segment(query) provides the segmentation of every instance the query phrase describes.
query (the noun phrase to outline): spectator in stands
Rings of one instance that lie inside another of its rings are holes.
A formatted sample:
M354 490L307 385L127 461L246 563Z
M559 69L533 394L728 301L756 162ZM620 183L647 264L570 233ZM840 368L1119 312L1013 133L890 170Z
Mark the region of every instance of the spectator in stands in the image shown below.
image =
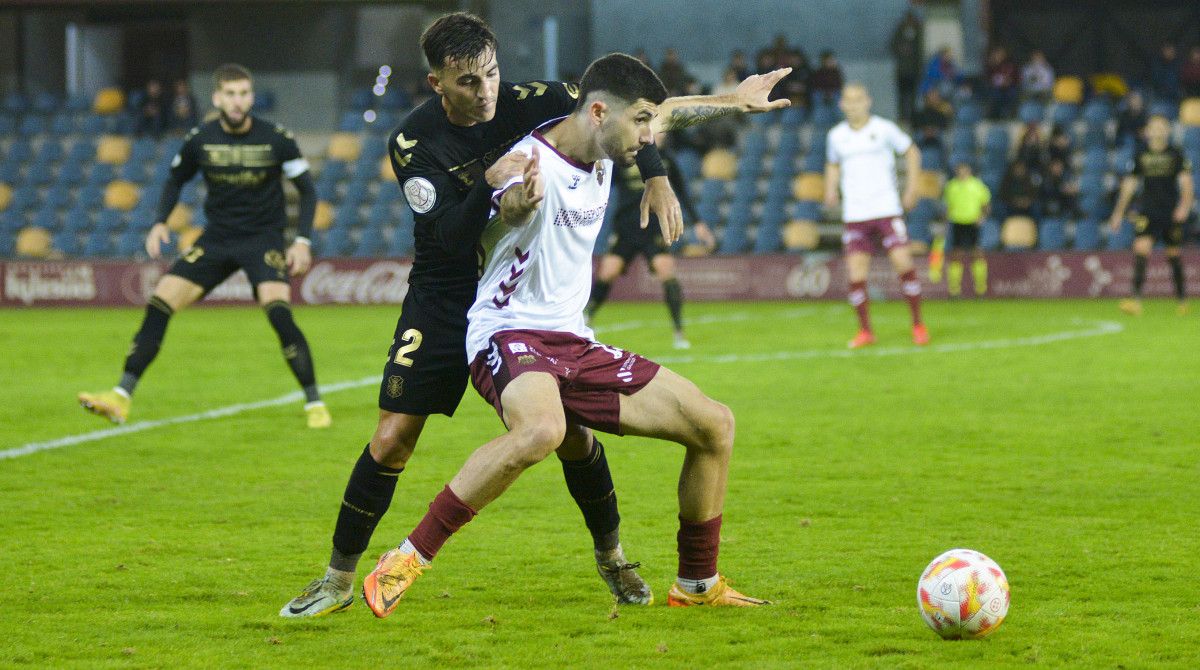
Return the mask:
M1051 95L1055 79L1055 73L1042 50L1035 50L1030 53L1029 60L1021 70L1021 90L1024 97L1044 103L1048 101Z
M1050 162L1057 160L1061 161L1065 164L1070 164L1071 159L1074 149L1072 136L1062 124L1055 124L1052 129L1050 137L1047 144L1047 157Z
M1143 130L1147 121L1147 111L1143 95L1138 91L1132 90L1126 96L1119 108L1117 118L1116 143L1117 147L1134 146L1143 139Z
M1044 151L1040 126L1036 123L1027 124L1017 148L1015 160L1024 164L1031 174L1036 174L1040 172L1044 162Z
M1182 92L1185 97L1200 97L1200 45L1194 45L1189 51L1188 57L1181 67L1180 72L1180 77Z
M168 120L167 105L168 101L165 97L163 87L157 79L150 79L145 86L145 98L138 110L135 132L140 135L149 134L157 137L166 129Z
M923 52L923 25L911 8L897 25L893 33L890 46L895 61L900 117L906 121L911 121L916 108L917 83L921 73L921 63Z
M944 98L951 98L962 79L962 75L949 46L942 46L929 62L919 88L919 92L923 97L929 90L937 88Z
M1180 66L1175 45L1170 42L1166 42L1161 47L1159 54L1151 65L1151 79L1152 91L1155 96L1163 100L1174 103L1178 103L1180 99Z
M1018 97L1018 72L1016 64L1004 46L994 46L988 53L985 69L986 88L988 103L988 116L992 119L1012 118L1015 114Z
M795 49L785 54L780 67L792 67L792 72L780 82L777 90L782 89L783 96L788 98L793 106L807 108L810 103L810 96L809 81L812 71L805 53L799 49Z
M751 71L744 52L739 49L731 52L730 62L727 69L734 73L735 80L739 82L750 76Z
M1042 216L1063 219L1071 219L1077 217L1077 199L1079 188L1069 171L1065 161L1056 158L1050 160L1042 177L1042 182L1040 186L1040 212Z
M688 81L690 77L675 48L667 48L661 65L658 69L658 74L669 94L673 96L684 95Z
M943 140L943 136L950 124L953 112L951 105L942 96L938 88L933 88L925 93L922 107L914 113L911 122L914 133L915 142L923 155L937 155L941 157L941 163L945 162L946 154Z
M839 96L844 83L844 77L836 56L832 50L826 50L820 53L820 65L812 74L809 79L809 87L814 97L814 101L819 101L826 104L835 104Z
M776 36L771 46L765 48L758 53L756 59L759 69L758 73L762 74L787 65L794 50L788 45L786 36L781 33ZM765 63L766 69L762 69Z
M1026 163L1016 159L1010 165L1003 179L1000 190L1000 198L1003 208L1002 217L1018 215L1030 216L1036 218L1036 209L1040 183L1040 176L1030 171Z
M168 127L187 130L197 125L198 117L195 99L191 92L189 83L184 79L177 79L174 85L174 93L170 109L170 116Z

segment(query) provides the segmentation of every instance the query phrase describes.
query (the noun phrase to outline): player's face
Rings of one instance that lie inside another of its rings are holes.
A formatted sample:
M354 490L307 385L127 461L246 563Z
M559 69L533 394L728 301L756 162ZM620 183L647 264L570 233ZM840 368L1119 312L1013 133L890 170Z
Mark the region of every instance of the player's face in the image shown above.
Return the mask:
M653 137L651 122L658 114L658 105L643 99L621 108L610 108L610 112L604 119L599 128L598 139L599 145L605 156L622 166L632 165L636 160L636 154L645 146L652 143Z
M1146 135L1148 142L1157 146L1168 144L1171 131L1170 124L1164 119L1160 117L1154 117L1148 123L1146 127Z
M249 113L254 101L253 91L251 81L247 80L223 81L213 95L213 105L219 111L221 118L225 125L231 128L241 128L248 119Z
M490 49L473 60L452 61L429 75L429 83L443 100L443 105L453 124L467 126L490 121L495 116L500 77L495 51Z
M871 100L865 89L859 86L849 86L844 89L839 103L839 107L849 121L854 122L865 120L869 115L871 104Z

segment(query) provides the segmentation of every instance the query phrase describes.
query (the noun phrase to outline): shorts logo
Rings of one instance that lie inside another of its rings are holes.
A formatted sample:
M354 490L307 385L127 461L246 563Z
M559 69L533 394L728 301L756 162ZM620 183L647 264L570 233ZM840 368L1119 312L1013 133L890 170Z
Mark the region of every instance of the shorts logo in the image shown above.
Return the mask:
M518 364L523 365L531 365L535 363L536 359L535 355L529 354L525 354L518 357Z
M404 193L409 205L414 212L423 214L428 212L433 208L436 201L436 190L428 179L421 177L415 177L407 180L404 184Z
M389 398L398 398L403 395L404 387L404 381L403 377L396 375L392 375L387 378L385 391Z
M486 363L491 371L494 376L499 373L502 363L499 349L495 342L492 342L487 356Z
M526 344L519 342L509 343L509 348L511 353L516 354L520 354L528 352L528 348Z
M286 271L287 264L283 253L278 250L271 249L264 254L264 261L267 266L275 270L279 273Z

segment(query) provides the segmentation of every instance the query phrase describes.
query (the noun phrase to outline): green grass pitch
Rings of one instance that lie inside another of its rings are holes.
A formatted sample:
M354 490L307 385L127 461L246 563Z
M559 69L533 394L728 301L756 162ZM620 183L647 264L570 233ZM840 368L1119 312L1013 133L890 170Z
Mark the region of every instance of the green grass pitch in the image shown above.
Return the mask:
M622 542L657 592L658 605L615 610L592 565L590 541L553 459L532 469L452 541L390 619L376 620L361 602L342 614L309 621L281 620L276 611L324 568L335 515L349 470L375 426L377 387L366 382L326 395L335 423L329 431L306 430L297 400L0 459L0 555L4 568L0 617L0 666L93 668L440 667L518 668L745 667L1196 667L1200 656L1200 604L1194 580L1199 562L1200 334L1196 317L1176 317L1172 303L1151 301L1140 319L1121 316L1111 301L928 303L931 348L911 348L903 303L875 304L878 347L851 354L843 349L855 326L849 308L831 303L688 304L692 351L674 352L663 305L611 304L596 323L601 339L664 361L734 409L739 423L721 546L721 566L740 589L778 604L755 610L678 610L662 606L675 569L676 484L681 448L638 438L605 438L623 515ZM113 384L141 310L0 310L4 379L0 394L0 451L107 428L75 405L74 393ZM130 425L285 396L296 388L259 309L190 310L173 318L163 350L138 389ZM985 551L1006 569L1014 597L1007 621L992 637L974 642L943 642L922 624L914 598L919 571L939 552L959 546ZM400 541L470 452L502 429L492 410L469 388L456 418L432 418L360 569L360 579L381 552ZM324 385L378 375L394 326L397 308L298 308Z

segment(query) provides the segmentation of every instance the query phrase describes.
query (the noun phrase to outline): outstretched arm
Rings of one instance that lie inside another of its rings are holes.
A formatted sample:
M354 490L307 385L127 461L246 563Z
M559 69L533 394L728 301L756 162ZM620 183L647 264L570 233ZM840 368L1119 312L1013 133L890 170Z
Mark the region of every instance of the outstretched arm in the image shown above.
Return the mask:
M669 98L659 106L659 114L652 123L653 132L679 130L737 113L757 113L786 107L791 104L786 98L769 102L768 98L775 85L791 72L791 68L781 68L768 73L752 75L744 80L732 94L709 96L684 96Z

